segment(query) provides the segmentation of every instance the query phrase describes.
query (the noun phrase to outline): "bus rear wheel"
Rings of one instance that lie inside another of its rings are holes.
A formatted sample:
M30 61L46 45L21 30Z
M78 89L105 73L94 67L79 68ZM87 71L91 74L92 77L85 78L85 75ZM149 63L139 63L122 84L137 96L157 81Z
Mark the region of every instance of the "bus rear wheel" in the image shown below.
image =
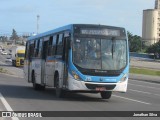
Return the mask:
M55 79L56 81L56 95L59 99L60 98L64 97L65 92L61 87L60 89L59 82L59 76L57 75Z
M102 91L104 92L100 92L102 100L103 99L110 99L112 94L112 92L110 91Z

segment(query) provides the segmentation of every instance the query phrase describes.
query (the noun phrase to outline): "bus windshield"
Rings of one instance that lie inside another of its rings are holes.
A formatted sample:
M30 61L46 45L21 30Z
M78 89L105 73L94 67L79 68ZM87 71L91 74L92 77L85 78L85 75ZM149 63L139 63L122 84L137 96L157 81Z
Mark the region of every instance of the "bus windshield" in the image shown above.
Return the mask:
M74 40L73 49L73 63L77 66L84 69L104 70L120 70L124 68L126 66L127 62L127 41L122 39L123 40L117 39L104 39L86 38L77 38Z
M24 57L26 55L23 53L18 53L17 56L20 57Z

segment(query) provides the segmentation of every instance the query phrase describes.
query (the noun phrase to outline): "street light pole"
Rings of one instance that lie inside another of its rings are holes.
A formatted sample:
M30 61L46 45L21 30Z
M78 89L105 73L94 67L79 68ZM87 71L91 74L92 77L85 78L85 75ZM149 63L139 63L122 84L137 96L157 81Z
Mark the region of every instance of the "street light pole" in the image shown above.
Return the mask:
M39 20L40 16L38 14L37 16L37 35L39 32Z

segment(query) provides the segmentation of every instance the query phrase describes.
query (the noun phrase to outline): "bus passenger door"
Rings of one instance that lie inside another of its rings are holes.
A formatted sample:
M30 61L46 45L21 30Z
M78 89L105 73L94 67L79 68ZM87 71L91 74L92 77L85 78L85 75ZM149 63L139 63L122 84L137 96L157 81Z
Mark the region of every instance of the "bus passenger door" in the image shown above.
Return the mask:
M46 62L48 47L48 40L49 39L45 38L42 46L42 54L41 67L41 84L46 84L46 70L44 69L46 69L45 65L46 67Z
M25 54L24 67L24 74L25 80L28 80L26 81L31 82L31 80L29 76L31 75L29 75L30 71L30 56L29 58L30 55L29 42L26 43Z
M69 33L66 34L66 32L64 36L64 40L63 47L64 45L63 50L63 54L62 58L64 62L64 67L63 71L64 69L63 74L63 85L66 89L68 84L67 82L68 76L68 63L69 55L70 41Z
M27 65L28 69L27 67L28 77L28 82L32 82L31 73L32 75L31 71L32 73L32 59L34 51L34 42L30 42L32 43L29 43L28 47L27 45L28 49L28 58Z

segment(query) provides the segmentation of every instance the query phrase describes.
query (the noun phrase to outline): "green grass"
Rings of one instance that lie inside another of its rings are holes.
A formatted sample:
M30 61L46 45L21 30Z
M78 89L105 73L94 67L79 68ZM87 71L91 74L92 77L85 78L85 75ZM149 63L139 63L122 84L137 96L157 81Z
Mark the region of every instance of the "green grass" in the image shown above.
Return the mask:
M160 71L156 70L147 69L141 68L132 68L134 67L130 68L130 73L137 74L151 75L154 76L160 76Z
M0 73L7 73L7 70L5 70L2 68L0 68Z

